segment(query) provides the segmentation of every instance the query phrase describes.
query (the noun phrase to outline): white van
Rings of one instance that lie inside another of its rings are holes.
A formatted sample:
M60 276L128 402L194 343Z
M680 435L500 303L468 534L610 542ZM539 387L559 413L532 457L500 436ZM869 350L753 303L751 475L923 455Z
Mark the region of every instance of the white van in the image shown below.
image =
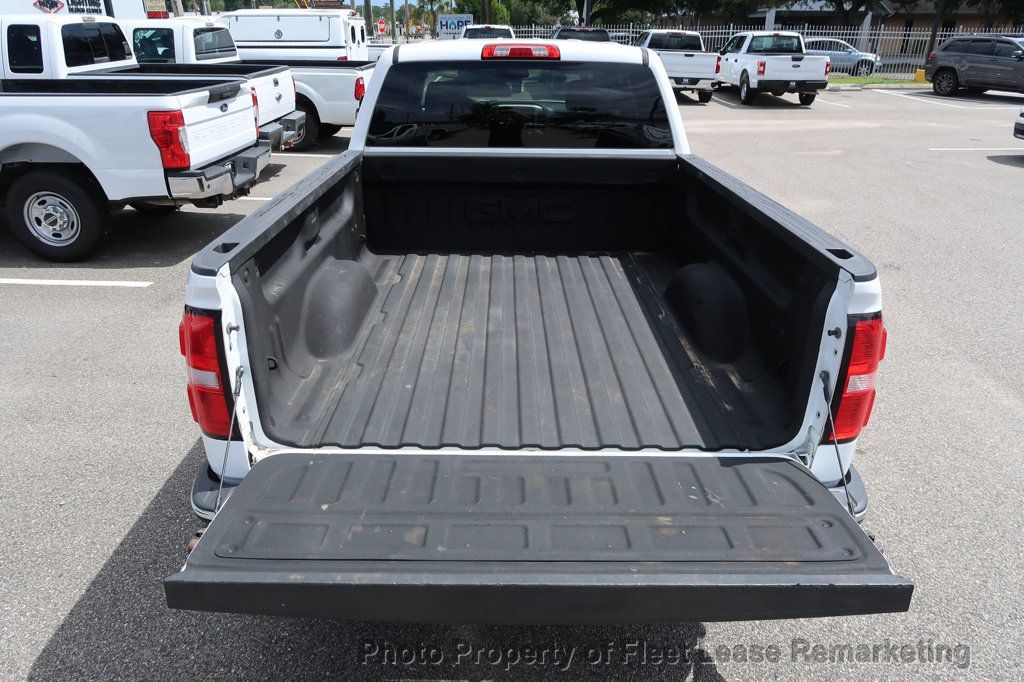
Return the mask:
M2 9L0 13L5 15L12 14L32 15L37 13L50 14L81 14L110 16L119 19L148 19L147 4L146 0L2 0Z
M218 19L226 21L242 59L267 60L287 60L348 61L366 62L368 58L366 25L363 19L353 10L272 9L268 10L239 10L218 15Z

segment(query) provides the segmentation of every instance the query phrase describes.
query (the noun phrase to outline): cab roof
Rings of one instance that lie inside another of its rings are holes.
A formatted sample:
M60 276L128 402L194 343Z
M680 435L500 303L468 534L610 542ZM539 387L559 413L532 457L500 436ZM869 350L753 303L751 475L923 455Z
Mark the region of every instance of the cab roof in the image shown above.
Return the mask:
M645 60L641 48L606 42L597 42L570 40L490 38L474 39L425 41L420 43L399 45L397 63L411 62L448 61L480 61L483 47L488 44L533 45L549 45L559 49L561 61L586 61L643 64Z

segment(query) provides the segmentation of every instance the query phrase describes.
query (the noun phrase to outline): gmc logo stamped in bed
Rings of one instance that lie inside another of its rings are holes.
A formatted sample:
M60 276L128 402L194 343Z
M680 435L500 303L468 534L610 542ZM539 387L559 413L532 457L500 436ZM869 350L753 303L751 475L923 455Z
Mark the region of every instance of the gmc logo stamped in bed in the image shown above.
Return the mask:
M465 216L468 221L484 222L570 222L572 218L572 200L567 198L500 198L473 197L466 199Z

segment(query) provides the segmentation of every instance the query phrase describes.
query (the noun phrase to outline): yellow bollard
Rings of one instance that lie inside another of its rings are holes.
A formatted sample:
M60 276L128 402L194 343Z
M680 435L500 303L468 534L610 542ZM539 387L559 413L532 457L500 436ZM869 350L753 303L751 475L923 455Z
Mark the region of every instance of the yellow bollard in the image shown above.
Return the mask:
M926 81L925 74L925 70L922 68L918 68L915 72L914 78L914 82L921 83L925 83Z

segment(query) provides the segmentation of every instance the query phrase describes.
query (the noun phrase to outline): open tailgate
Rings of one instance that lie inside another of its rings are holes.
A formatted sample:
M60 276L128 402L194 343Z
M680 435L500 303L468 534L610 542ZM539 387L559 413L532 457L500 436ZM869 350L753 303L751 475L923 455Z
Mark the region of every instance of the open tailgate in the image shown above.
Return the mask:
M532 623L663 622L764 619L907 611L913 587L910 580L894 575L877 548L828 490L799 465L783 459L658 455L511 453L488 454L279 454L259 462L232 494L181 570L164 581L171 608L384 621L479 623Z

